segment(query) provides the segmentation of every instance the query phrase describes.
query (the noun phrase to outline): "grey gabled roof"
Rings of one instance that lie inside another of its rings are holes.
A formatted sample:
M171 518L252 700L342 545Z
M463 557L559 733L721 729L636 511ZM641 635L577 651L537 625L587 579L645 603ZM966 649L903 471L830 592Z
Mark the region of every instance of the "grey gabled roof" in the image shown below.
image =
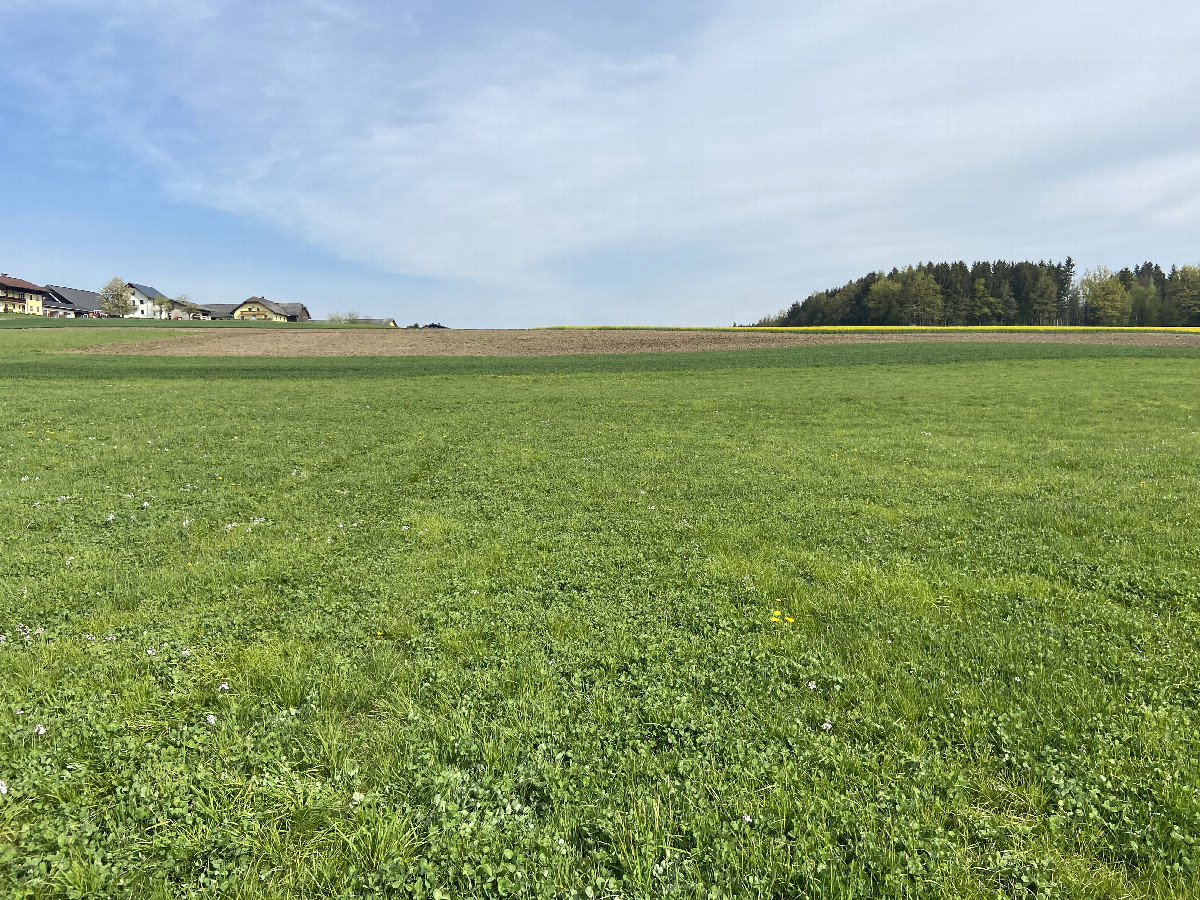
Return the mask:
M298 317L302 316L309 317L308 311L303 303L282 303L277 304L284 312L287 316Z
M207 312L214 318L226 318L231 317L233 312L243 304L237 303L232 304L198 304L199 308Z
M283 305L270 301L263 297L257 296L248 298L239 306L251 303L258 305L278 316L287 317L290 313L285 309Z
M100 311L99 294L95 292L52 285L47 285L45 289L55 296L77 308L89 311Z
M162 299L164 300L168 299L166 296L153 287L128 282L129 286L139 291L151 300Z

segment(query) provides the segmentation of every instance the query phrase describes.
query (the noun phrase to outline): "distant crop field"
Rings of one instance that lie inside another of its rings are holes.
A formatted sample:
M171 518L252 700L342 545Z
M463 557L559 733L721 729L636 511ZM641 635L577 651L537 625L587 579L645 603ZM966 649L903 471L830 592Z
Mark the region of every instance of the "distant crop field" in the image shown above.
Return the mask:
M58 331L0 337L0 894L19 897L1070 897L1200 897L1200 349L1013 343L863 344L702 353L528 357L206 358L54 354L98 337Z
M0 314L0 330L57 329L178 329L324 329L335 328L342 329L369 330L387 327L382 325L350 323L332 323L325 321L315 321L280 323L238 320L214 320L204 321L133 318L55 318L21 314Z

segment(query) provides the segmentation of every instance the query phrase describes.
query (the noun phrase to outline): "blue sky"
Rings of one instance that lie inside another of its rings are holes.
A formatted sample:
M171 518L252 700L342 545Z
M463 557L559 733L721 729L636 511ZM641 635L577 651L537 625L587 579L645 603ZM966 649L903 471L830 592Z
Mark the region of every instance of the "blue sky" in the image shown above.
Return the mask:
M1200 19L1189 2L1013 2L983 5L927 0L573 2L430 0L0 0L0 270L35 281L95 289L114 275L204 302L235 302L251 295L306 303L316 315L345 310L462 327L516 327L555 324L724 324L749 321L868 271L927 260L1074 257L1081 266L1200 262Z

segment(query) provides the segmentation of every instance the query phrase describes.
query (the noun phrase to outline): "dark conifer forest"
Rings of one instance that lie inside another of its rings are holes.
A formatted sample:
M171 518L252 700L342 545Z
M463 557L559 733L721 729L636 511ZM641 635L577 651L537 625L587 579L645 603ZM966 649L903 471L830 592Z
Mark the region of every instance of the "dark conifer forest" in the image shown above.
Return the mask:
M884 325L1200 326L1200 267L1187 265L1166 271L1151 261L1115 272L1102 267L1077 275L1071 257L1062 262L930 262L915 267L868 274L837 288L816 292L755 324L781 326Z

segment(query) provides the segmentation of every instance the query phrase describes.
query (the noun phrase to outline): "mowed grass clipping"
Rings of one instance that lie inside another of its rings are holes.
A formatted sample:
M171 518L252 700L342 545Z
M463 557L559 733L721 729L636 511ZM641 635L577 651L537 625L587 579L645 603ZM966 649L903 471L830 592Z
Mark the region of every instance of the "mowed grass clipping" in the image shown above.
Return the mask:
M917 345L554 360L172 360L54 356L0 344L0 675L0 892L17 897L1200 897L1200 562L1197 545L1200 462L1200 352L1140 348Z

